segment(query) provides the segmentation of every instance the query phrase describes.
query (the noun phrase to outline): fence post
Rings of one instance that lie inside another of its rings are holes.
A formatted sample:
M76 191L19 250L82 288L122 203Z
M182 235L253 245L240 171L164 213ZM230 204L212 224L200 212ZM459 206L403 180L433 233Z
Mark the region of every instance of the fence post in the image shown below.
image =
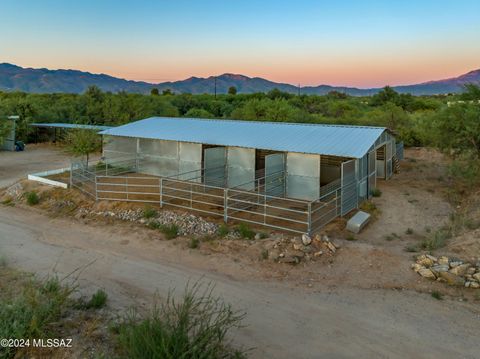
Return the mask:
M224 188L224 222L227 223L228 221L228 188Z
M160 208L163 208L163 177L160 177L159 185L160 201Z
M98 201L98 197L97 182L97 177L95 173L94 177L95 181L95 200Z
M309 202L308 205L308 225L307 234L310 235L311 235L312 230L311 225L312 223L311 218L312 202Z
M266 213L267 203L266 194L264 194L264 225L266 225Z
M74 187L73 186L73 164L71 161L70 172L70 188Z

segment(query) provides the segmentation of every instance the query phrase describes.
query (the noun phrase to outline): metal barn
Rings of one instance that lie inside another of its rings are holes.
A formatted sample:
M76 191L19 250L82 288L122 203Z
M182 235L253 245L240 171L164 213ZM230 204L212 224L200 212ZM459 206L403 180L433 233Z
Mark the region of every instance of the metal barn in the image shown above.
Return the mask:
M385 128L373 127L281 123L248 121L168 118L153 117L102 131L104 137L103 162L90 169L78 164L72 165L72 184L101 200L112 200L146 202L196 211L208 216L221 216L226 221L239 221L302 233L313 233L338 216L342 216L357 208L360 202L369 198L378 180L391 178L397 160L402 156L403 147L396 145L394 136Z

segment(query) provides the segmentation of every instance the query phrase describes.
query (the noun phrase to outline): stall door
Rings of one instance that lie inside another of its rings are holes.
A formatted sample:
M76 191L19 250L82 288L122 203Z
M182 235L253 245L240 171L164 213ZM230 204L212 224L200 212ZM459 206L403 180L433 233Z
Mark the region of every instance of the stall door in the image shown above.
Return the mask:
M213 148L209 148L204 150L204 183L210 186L225 187L226 171L226 147L215 147Z
M371 197L371 192L375 189L376 185L376 172L377 174L376 165L376 151L374 150L368 153L368 197Z
M280 197L285 197L285 155L281 153L277 154L273 154L265 156L265 194L269 196Z
M342 163L341 178L342 189L341 190L341 214L342 216L348 213L353 209L357 208L358 205L357 188L355 170L355 160L352 160Z

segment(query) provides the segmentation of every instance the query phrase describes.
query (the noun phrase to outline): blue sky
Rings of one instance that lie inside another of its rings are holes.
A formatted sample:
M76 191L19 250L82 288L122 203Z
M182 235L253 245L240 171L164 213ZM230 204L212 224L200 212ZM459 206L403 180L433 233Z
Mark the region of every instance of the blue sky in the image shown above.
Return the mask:
M56 68L72 68L94 72L101 72L125 78L155 82L182 79L191 76L206 76L228 72L265 77L273 80L305 85L322 83L363 87L411 83L454 76L480 67L480 1L311 1L185 1L118 1L102 0L64 1L2 0L0 7L0 62L11 62L22 66Z

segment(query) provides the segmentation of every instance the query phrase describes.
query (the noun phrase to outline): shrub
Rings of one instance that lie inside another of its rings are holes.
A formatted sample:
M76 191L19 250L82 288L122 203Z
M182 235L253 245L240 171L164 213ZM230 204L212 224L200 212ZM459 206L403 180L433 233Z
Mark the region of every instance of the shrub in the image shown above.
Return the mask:
M380 189L376 188L375 188L371 190L371 195L374 197L380 197L382 193Z
M263 260L267 260L269 255L269 253L267 249L263 249L261 253L261 257Z
M33 191L26 193L26 198L27 204L31 205L35 205L39 203L39 197L37 193Z
M157 216L157 211L153 208L149 206L146 206L143 211L142 214L143 218L148 219L149 219L153 218Z
M86 306L87 309L98 309L103 308L106 304L108 296L106 292L101 289L100 289L95 292L87 303Z
M255 236L255 232L251 230L249 226L248 225L244 223L240 223L237 227L237 230L241 237L245 239L253 239Z
M6 267L7 263L6 257L2 255L0 255L0 268L5 267Z
M197 238L191 238L188 243L188 247L192 249L194 249L198 248L200 244L200 240Z
M352 234L348 234L346 238L347 239L345 240L352 241L356 240L355 236Z
M51 332L51 325L59 320L70 306L73 301L70 296L73 292L72 288L62 285L57 278L52 278L43 283L30 279L26 283L22 284L22 289L18 292L18 287L3 291L0 300L0 338L10 338L14 339L47 337ZM13 358L15 355L15 348L0 348L0 358Z
M229 229L227 225L225 224L221 224L218 229L218 234L222 237L224 237L228 235L229 233Z
M165 236L168 240L176 238L178 235L179 228L178 227L176 224L162 225L160 224L158 228Z
M445 246L447 241L452 235L450 229L446 228L442 228L429 235L429 236L422 241L420 245L422 249L432 251L436 249L441 248Z
M141 317L134 310L127 314L118 326L118 346L122 357L134 359L153 358L245 358L245 353L232 349L226 338L230 330L239 327L244 315L233 311L230 305L226 304L220 299L213 296L211 285L203 289L197 284L191 288L187 287L181 301L174 300L174 295L170 292L165 302L154 306L149 315Z
M410 235L412 235L414 232L415 231L411 228L407 228L407 231L406 229L405 234Z
M407 252L412 252L410 253L418 252L418 248L416 246L410 245L411 246L407 246L403 249Z
M437 291L433 291L431 294L432 297L438 300L442 300L443 299L443 295L439 292Z

